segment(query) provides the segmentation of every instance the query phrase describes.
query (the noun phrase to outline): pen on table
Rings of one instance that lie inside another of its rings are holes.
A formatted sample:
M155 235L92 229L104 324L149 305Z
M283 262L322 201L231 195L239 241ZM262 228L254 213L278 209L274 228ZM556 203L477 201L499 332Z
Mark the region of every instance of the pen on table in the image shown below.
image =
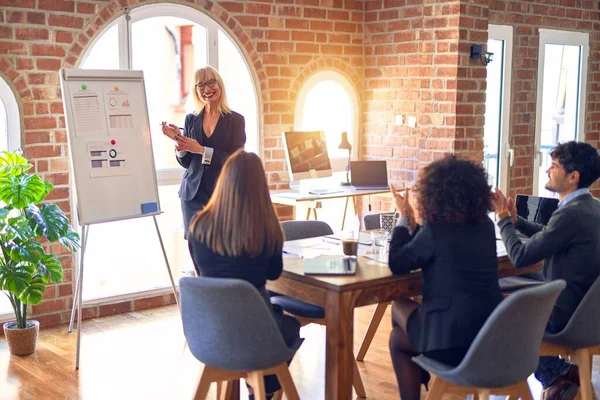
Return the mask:
M285 250L282 250L282 253L285 254L292 256L297 256L295 257L303 258L303 256L299 254L290 252Z

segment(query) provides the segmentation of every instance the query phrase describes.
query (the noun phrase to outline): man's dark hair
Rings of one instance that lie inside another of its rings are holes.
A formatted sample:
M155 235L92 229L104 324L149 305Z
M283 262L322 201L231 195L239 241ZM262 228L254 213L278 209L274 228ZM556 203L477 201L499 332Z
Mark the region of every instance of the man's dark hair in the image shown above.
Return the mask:
M594 147L587 143L572 141L559 144L550 152L550 156L561 164L567 174L575 171L579 172L580 178L578 184L578 188L586 188L592 185L600 176L600 156Z
M419 179L414 189L417 195L417 207L420 215L424 221L434 224L439 223L471 223L485 221L488 217L488 213L491 209L491 198L490 187L487 181L487 175L481 164L459 159L454 156L447 156L439 160L433 162L421 170Z

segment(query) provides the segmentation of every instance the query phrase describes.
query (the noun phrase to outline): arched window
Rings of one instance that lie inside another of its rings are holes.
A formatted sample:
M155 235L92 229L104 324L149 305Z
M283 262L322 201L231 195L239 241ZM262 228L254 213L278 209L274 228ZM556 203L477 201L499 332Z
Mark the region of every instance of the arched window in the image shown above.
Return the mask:
M325 132L327 143L327 148L334 174L338 175L338 182L345 181L345 176L339 171L344 171L348 163L348 151L337 148L341 141L341 132L347 132L349 141L352 145L352 159L357 160L359 151L358 141L359 113L359 102L355 89L351 83L345 76L338 72L330 70L320 71L309 77L299 91L295 110L295 130L306 131L316 130ZM345 207L344 199L334 199L323 203L323 208L319 213L319 219L323 220L336 229L342 225L342 213L338 211ZM356 222L349 210L346 223L350 226L355 226ZM298 218L303 218L305 211L296 206L296 214Z
M8 150L13 151L20 147L21 128L20 125L20 115L16 99L10 86L0 77L0 151ZM0 298L0 315L12 313L12 307L7 297L2 295Z
M13 92L11 88L4 80L0 78L0 151L8 150L11 151L17 150L21 146L20 139L21 135L20 114L17 102Z
M359 106L358 97L353 86L345 76L338 72L330 70L324 70L316 73L309 78L299 91L295 111L295 129L303 131L312 130L320 130L325 132L327 140L327 146L332 165L333 171L341 171L346 168L348 157L347 150L338 149L341 139L341 132L348 132L348 139L353 147L353 158L356 159L358 152L358 128Z
M144 77L161 206L163 213L158 220L167 255L176 280L182 270L193 270L186 243L183 239L183 227L180 204L177 192L183 171L175 159L173 142L162 135L159 127L162 120L183 126L185 115L194 110L190 92L195 69L208 65L215 67L223 77L230 107L245 116L247 140L246 150L259 153L258 114L257 94L249 67L237 45L215 21L201 12L186 6L174 4L157 4L133 8L128 18L121 16L101 33L83 57L80 67L86 69L131 69L144 71ZM88 300L170 287L170 284L153 222L149 217L96 225L90 228L90 237L86 250L86 268L83 297Z

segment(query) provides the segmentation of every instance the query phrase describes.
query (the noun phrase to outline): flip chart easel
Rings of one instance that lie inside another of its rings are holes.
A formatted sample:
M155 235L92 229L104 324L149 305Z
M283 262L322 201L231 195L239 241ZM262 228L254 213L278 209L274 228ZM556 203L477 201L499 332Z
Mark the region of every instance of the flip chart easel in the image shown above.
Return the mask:
M99 223L152 216L178 308L179 302L175 284L156 217L161 214L155 166L150 133L146 94L142 71L118 70L95 70L61 69L60 78L69 144L70 163L77 196L77 219L82 228L80 259L68 333L73 330L75 312L77 308L77 336L76 369L79 369L84 261L90 226Z

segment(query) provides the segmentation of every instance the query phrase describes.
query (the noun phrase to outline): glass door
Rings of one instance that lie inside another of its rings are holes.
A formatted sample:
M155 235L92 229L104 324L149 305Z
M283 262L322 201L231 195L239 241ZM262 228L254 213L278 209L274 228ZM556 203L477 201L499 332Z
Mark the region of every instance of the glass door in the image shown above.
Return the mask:
M514 154L508 143L509 122L510 112L513 28L509 26L489 25L489 37L487 45L487 51L493 53L493 61L487 65L486 107L484 133L484 167L488 173L489 183L493 188L500 188L505 194L508 189L508 168L514 163Z
M551 163L550 152L558 143L574 140L582 140L584 136L585 99L587 71L589 34L576 32L540 29L536 115L536 129L534 163L534 193L542 196L551 197L556 195L545 189L547 178L546 171Z

